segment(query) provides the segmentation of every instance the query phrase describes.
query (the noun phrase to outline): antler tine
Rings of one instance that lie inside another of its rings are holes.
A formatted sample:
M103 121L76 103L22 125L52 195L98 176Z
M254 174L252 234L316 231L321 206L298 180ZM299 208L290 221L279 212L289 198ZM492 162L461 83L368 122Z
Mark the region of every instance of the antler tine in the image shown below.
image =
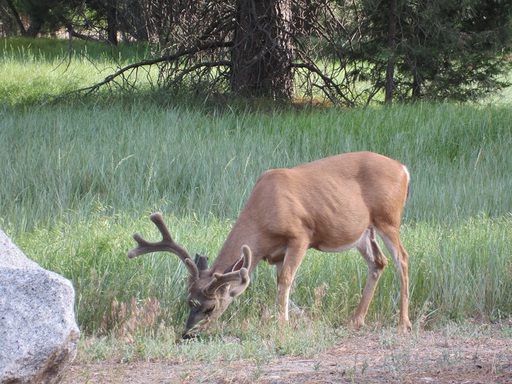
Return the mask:
M147 242L140 234L136 233L133 236L134 240L138 243L137 247L131 250L126 254L130 258L134 258L144 254L165 251L170 252L176 255L184 262L192 276L193 280L197 279L199 275L198 269L196 265L190 257L189 253L181 246L173 240L160 212L156 212L150 216L150 220L155 224L162 235L162 240L159 242Z
M230 284L235 282L242 286L240 287L242 288L234 290L234 293L230 292L230 295L233 297L238 296L239 292L243 292L248 285L250 281L249 276L247 269L243 268L238 271L231 272L224 274L214 273L214 279L203 289L203 293L208 296L214 294L216 290L225 285Z
M230 295L233 297L240 295L247 287L250 281L249 274L252 258L252 253L250 249L246 244L242 248L242 255L239 260L234 264L236 269L239 265L240 269L223 274L215 273L214 278L204 289L204 291L207 295L211 295L218 289L224 285L230 284L234 282L238 282L237 286L230 291Z
M161 233L163 237L163 241L167 241L173 243L175 243L174 242L170 233L163 219L163 215L159 212L154 212L156 213L151 214L149 218L157 227ZM188 254L187 252L187 256L189 256Z

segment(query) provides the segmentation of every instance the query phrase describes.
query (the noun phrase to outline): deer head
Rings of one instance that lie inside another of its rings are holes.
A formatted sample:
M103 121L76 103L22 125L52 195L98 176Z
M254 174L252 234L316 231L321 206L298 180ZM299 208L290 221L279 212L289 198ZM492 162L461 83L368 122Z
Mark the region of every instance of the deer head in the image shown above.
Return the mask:
M128 252L128 258L134 258L147 253L166 251L176 254L184 263L189 271L188 290L187 302L190 308L190 313L182 338L193 338L210 323L219 318L234 298L244 292L250 282L249 271L252 257L250 248L244 245L239 259L223 273L213 273L208 268L206 256L197 255L193 261L188 252L173 240L163 220L162 214L157 212L150 216L150 220L156 225L163 237L160 242L149 242L145 240L137 233L132 236L139 245Z

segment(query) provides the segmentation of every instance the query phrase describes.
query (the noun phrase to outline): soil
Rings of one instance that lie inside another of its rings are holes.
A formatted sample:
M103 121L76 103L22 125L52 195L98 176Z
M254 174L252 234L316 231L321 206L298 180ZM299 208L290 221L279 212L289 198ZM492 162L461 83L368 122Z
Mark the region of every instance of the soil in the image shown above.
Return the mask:
M124 363L116 361L107 361L90 363L76 362L64 378L64 383L135 383L139 384L160 383L258 383L273 384L296 383L344 383L348 382L363 383L501 383L512 383L512 338L495 336L494 331L483 337L481 333L470 335L452 335L439 331L420 331L412 336L388 336L367 331L351 334L341 343L326 351L307 358L283 356L263 363L250 360L203 362L192 362L175 359L165 359Z

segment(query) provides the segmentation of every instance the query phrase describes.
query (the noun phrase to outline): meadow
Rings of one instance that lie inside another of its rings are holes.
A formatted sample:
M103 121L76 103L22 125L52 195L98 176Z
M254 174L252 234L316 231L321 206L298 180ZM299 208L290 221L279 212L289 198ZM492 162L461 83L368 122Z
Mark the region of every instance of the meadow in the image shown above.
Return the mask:
M130 235L135 232L154 240L160 235L147 216L161 210L174 238L192 253L199 252L214 259L260 173L270 168L287 167L343 152L371 150L399 160L409 167L412 178L411 193L403 215L402 240L410 255L411 317L415 329L427 329L451 322L499 322L512 316L512 128L512 109L509 102L473 104L413 104L350 109L285 107L256 109L194 102L169 97L121 96L106 92L86 97L54 100L54 96L88 85L102 78L118 65L148 53L139 47L126 47L126 51L108 52L92 45L80 46L68 57L67 41L52 49L49 40L36 47L19 40L3 40L0 46L0 131L0 227L33 261L70 279L76 289L76 315L84 337L84 347L99 358L126 348L128 358L163 356L184 353L191 358L204 358L204 349L170 343L181 333L189 311L185 303L187 271L174 255L154 254L128 261L125 253L135 245ZM366 265L356 250L337 255L309 251L297 275L291 298L294 304L290 334L279 342L265 342L277 335L275 270L265 263L258 266L248 290L236 300L206 337L206 341L232 337L245 340L243 350L229 351L218 342L211 342L212 353L224 357L229 353L263 358L277 354L305 354L327 348L338 340L358 302L366 277ZM369 329L396 326L400 286L392 264L381 279L367 319Z

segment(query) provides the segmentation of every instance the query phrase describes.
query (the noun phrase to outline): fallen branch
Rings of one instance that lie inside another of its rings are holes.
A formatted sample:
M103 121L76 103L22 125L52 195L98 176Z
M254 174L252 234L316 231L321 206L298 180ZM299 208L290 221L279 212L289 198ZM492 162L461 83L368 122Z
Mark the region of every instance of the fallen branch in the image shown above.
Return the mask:
M108 76L102 81L90 86L78 89L67 94L85 92L87 95L106 85L110 83L120 76L123 76L126 72L137 69L142 67L149 66L164 62L172 62L181 58L181 57L193 55L210 49L227 48L232 46L232 42L212 42L194 46L188 48L182 47L175 53L152 59L145 59L136 63L130 64L121 68L114 73ZM210 66L226 65L230 63L226 61L219 61L221 62L202 63L196 68Z

